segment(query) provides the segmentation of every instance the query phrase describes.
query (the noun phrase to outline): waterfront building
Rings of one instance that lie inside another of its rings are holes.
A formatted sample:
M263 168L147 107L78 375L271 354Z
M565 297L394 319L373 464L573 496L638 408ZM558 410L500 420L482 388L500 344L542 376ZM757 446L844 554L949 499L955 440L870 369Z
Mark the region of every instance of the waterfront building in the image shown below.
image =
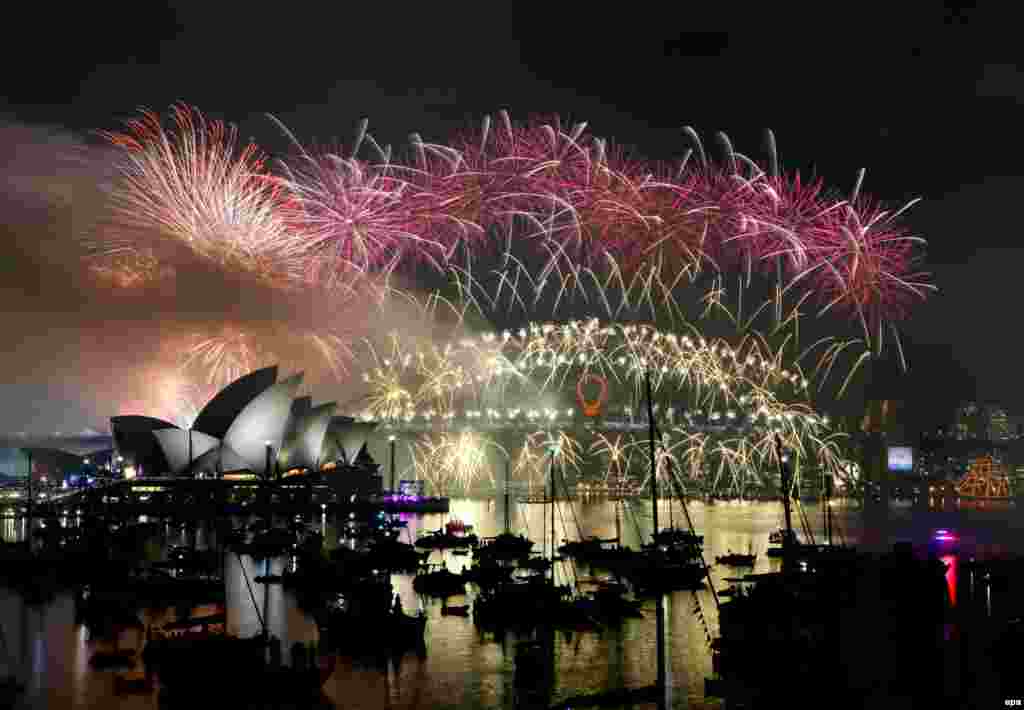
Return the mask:
M280 380L275 366L254 371L227 385L210 400L187 429L142 413L110 418L110 435L97 434L36 436L26 435L0 436L0 479L24 481L30 467L35 481L45 478L58 485L102 478L174 477L195 478L279 478L308 472L341 473L344 492L362 495L380 492L380 472L365 446L377 423L335 415L336 403L315 404L310 396L295 397L303 377L302 372Z
M120 416L111 418L111 428L119 453L147 474L209 478L250 475L264 479L353 465L368 435L377 425L372 422L356 422L351 418L334 416L337 407L333 401L314 406L311 396L295 397L303 378L302 372L278 381L278 367L272 366L254 371L234 381L215 395L196 417L190 428L182 428L165 421L145 416Z

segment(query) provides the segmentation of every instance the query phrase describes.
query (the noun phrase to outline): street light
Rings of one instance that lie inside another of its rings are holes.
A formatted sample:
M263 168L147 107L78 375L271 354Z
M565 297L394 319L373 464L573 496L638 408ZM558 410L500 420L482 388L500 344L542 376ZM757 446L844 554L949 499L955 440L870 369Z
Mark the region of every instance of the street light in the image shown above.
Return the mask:
M388 438L390 446L390 462L391 484L391 493L395 494L395 463L396 441L396 436L392 434Z

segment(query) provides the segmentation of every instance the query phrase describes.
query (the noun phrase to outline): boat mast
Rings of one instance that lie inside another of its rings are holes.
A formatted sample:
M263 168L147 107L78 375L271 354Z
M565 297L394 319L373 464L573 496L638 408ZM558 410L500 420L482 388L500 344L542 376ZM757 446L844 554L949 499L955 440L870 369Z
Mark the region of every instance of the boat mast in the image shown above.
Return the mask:
M621 549L622 545L621 540L622 535L621 528L620 507L623 501L619 500L614 503L615 507L615 527L616 547Z
M827 544L831 547L833 543L832 538L832 513L831 506L832 484L832 476L826 473L825 480L825 496L826 518L826 528Z
M30 449L26 449L28 464L27 489L27 508L26 531L26 538L27 548L31 553L33 540L32 535L32 531L34 519L34 495L32 481L32 453Z
M667 696L665 625L664 595L659 591L657 595L656 608L656 637L657 661L656 684L658 707L663 708L667 706ZM656 432L653 405L652 388L649 368L645 372L645 383L649 429L649 447L651 463L651 481L652 519L654 531L653 541L656 545L658 529L658 512L657 467L655 438Z
M645 380L649 426L649 449L651 465L651 498L652 504L653 542L656 542L659 529L658 518L657 464L656 457L656 430L653 412L652 395L652 389L649 369L645 373Z
M551 586L555 587L555 552L556 548L555 533L555 467L554 450L553 448L550 475L551 521L551 545L550 549L551 553Z
M239 552L236 549L236 555L241 571L258 619L262 629L262 634L264 639L269 638L269 632L264 617L261 613L258 605L241 557ZM269 584L265 586L266 591L269 591Z
M785 529L783 543L783 567L787 568L792 562L791 558L793 553L791 541L792 535L792 526L788 472L783 460L783 447L780 435L776 432L775 437L776 453L782 491L782 499L784 511Z
M510 462L509 458L506 458L505 465L504 499L504 516L505 514L504 529L506 535L510 534L510 521L509 498L509 474Z

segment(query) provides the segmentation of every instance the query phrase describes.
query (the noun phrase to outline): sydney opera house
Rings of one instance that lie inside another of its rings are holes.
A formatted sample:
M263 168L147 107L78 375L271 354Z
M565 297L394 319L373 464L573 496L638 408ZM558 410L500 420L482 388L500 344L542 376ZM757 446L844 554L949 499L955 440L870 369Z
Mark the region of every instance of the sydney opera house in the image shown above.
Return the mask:
M225 387L202 409L188 430L162 420L146 416L117 416L110 420L115 447L120 455L135 465L136 475L162 475L210 478L231 474L249 473L265 479L281 476L289 472L312 471L361 463L372 464L365 449L366 436L376 425L335 415L336 403L313 405L311 396L295 397L304 376L300 373L278 380L278 367L272 366L249 373Z
M378 468L368 453L365 441L376 425L335 415L336 403L314 405L311 396L296 397L303 375L299 373L278 381L278 368L273 366L251 372L225 387L207 403L187 430L160 419L139 415L111 417L111 437L93 432L93 436L0 437L0 478L23 478L30 466L36 479L45 474L59 483L62 475L105 460L107 469L118 468L130 477L220 478L226 476L253 476L264 479L301 472L340 468L375 473Z

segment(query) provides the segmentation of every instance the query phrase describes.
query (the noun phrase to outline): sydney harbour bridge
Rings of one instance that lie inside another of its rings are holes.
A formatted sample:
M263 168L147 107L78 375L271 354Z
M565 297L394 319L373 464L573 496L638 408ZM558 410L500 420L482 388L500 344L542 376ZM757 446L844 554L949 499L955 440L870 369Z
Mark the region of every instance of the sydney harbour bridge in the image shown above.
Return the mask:
M781 355L753 338L735 347L724 341L660 331L650 326L600 322L596 320L532 324L516 332L489 333L455 340L423 342L394 333L385 352L371 349L372 364L363 377L369 393L349 412L359 420L378 422L377 433L390 443L383 466L403 478L419 478L440 494L483 489L496 485L508 465L512 481L538 486L545 479L552 461L572 482L594 484L628 481L644 486L650 473L649 427L645 389L649 378L659 441L657 451L659 476L673 475L691 494L735 497L763 495L775 491L778 484L777 435L796 464L797 480L815 477L821 470L841 471L840 435L808 404L808 381L798 369L786 369Z

